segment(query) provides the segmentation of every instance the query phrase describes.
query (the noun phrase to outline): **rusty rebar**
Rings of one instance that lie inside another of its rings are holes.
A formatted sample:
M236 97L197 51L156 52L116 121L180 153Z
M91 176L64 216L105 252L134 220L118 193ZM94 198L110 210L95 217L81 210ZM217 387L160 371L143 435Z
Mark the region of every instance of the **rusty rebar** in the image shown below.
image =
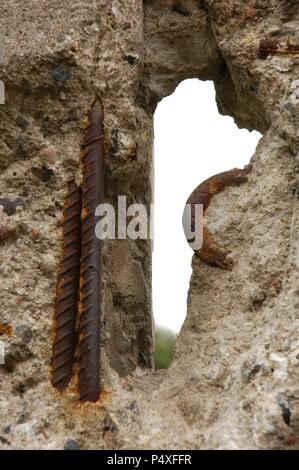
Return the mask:
M203 215L204 215L213 197L217 194L222 191L228 186L238 186L248 181L248 174L252 169L251 165L247 165L244 169L233 169L213 176L201 183L190 195L186 204L191 204L191 229L194 234L195 227L195 204L203 204ZM203 242L201 248L194 252L205 262L214 266L220 267L224 269L232 269L232 264L226 258L231 252L218 244L206 226L203 226ZM189 227L183 227L187 238L187 236ZM192 242L192 240L187 240L188 242Z
M265 39L261 39L259 45L259 59L266 59L270 55L299 55L299 43L292 43L289 41L283 44L276 38L267 38Z
M99 398L100 390L100 332L101 310L101 243L95 233L95 210L98 205L103 202L103 170L104 158L103 135L103 111L101 102L97 99L93 103L89 111L81 157L83 166L83 181L82 186L83 194L82 217L82 245L80 291L80 310L79 343L80 364L79 373L79 392L81 401L95 401Z
M53 345L52 366L52 385L59 390L63 390L68 384L71 378L76 340L76 324L78 311L80 268L81 242L81 199L82 195L81 190L72 181L69 185L64 211L63 240L63 247L61 267L58 276L54 323L55 321L55 333Z

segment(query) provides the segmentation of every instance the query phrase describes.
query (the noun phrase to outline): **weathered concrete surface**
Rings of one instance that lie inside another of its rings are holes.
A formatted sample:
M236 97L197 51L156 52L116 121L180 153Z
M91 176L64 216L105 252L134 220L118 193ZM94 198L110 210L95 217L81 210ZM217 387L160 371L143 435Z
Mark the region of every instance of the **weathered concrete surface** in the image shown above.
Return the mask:
M277 38L284 46L288 40L299 44L297 0L254 0L244 3L239 0L173 1L106 0L61 2L28 0L24 6L13 0L3 0L0 7L0 78L6 84L7 102L0 109L0 142L1 198L22 198L25 203L9 216L2 212L0 221L1 283L0 331L7 348L6 364L0 371L1 388L0 405L0 446L4 448L135 448L266 449L299 448L299 375L298 371L299 245L298 165L299 161L298 109L299 103L298 54L282 54L261 58L258 53L259 39ZM75 379L67 392L61 395L52 390L49 381L54 294L61 233L61 218L66 182L73 177L80 182L79 155L83 122L90 100L99 93L105 106L106 200L115 202L119 194L128 195L128 201L151 202L152 113L158 100L170 93L181 80L190 77L214 80L220 113L232 115L239 126L260 130L264 135L252 160L253 169L248 182L239 188L229 188L215 197L207 212L207 221L216 238L231 250L235 268L230 272L211 267L194 257L187 318L178 340L175 359L168 372L156 373L146 369L152 362L152 330L150 291L150 246L148 242L111 241L105 244L104 292L103 391L101 401L94 405L78 403Z

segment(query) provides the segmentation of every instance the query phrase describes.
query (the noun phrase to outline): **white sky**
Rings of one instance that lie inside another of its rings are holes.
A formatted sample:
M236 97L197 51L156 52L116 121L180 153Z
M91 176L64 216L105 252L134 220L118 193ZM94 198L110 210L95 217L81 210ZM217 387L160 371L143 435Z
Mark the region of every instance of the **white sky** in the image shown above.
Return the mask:
M155 134L154 148L155 170L155 234L153 258L153 310L156 324L167 327L178 333L186 316L187 293L191 274L191 264L192 252L185 239L181 223L181 219L185 202L195 187L210 176L235 167L242 168L251 159L261 134L238 129L232 118L220 115L216 107L214 86L212 82L203 82L196 79L190 79L181 83L172 95L162 100L159 104L154 116Z

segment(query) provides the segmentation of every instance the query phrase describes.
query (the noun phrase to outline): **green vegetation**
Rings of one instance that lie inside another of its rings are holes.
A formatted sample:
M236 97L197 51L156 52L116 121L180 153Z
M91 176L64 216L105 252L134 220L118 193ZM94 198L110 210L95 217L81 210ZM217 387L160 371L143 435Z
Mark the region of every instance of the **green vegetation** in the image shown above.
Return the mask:
M171 362L173 355L174 346L176 339L176 334L169 330L165 328L157 326L155 336L155 369L163 369L168 368Z

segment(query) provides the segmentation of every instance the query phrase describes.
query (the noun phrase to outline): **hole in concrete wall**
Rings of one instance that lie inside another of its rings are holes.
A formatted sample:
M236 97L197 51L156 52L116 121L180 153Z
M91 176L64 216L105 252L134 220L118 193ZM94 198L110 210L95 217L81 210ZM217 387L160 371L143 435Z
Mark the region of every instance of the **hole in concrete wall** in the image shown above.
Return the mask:
M155 236L153 258L153 309L156 327L156 347L155 356L157 368L165 367L169 364L176 335L179 331L187 314L187 295L191 274L191 264L192 252L186 242L181 225L182 211L187 198L195 187L210 176L235 167L241 168L248 163L254 152L261 134L238 129L231 117L221 116L218 112L215 100L215 92L213 83L190 79L181 83L172 95L162 100L157 107L154 118L155 139L154 144L155 190Z

